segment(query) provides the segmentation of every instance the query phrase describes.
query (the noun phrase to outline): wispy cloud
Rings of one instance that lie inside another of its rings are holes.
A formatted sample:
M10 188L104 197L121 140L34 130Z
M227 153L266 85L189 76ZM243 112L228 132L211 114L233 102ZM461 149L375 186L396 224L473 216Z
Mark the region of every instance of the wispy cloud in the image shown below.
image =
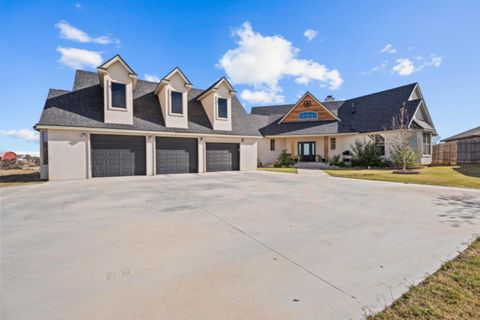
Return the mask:
M76 9L81 9L83 7L81 3L75 3L74 6Z
M391 43L387 43L389 44L386 44L384 48L380 50L380 53L390 53L388 54L396 53L397 51Z
M112 43L116 43L118 46L119 42L118 39L111 38L111 37L106 35L95 37L90 36L85 32L71 25L66 21L62 20L54 26L59 29L61 38L77 42L84 43L95 43L99 44L104 45Z
M282 102L284 98L281 94L282 89L278 82L285 77L292 76L297 84L308 84L312 81L317 81L321 83L327 83L331 89L337 89L342 85L343 81L338 70L330 69L316 61L298 58L300 50L292 45L292 43L280 35L266 36L254 31L250 23L245 22L242 27L234 31L233 35L237 37L237 47L229 50L222 56L217 65L225 71L232 83L250 85L255 90L244 90L239 96L246 101L255 103L262 102Z
M144 77L146 81L156 82L160 82L161 79L155 75L147 74L145 74Z
M95 68L101 64L103 60L101 52L85 50L83 49L58 47L57 50L61 55L59 62L64 65L74 69L89 68Z
M420 56L416 56L417 64L416 66L415 63L412 59L406 58L401 58L396 60L396 65L392 68L391 72L403 76L407 76L420 71L426 67L439 67L442 63L443 59L441 56L437 56L433 54L431 54L428 59L426 59Z
M362 74L366 75L371 74L378 71L385 69L389 62L388 60L384 60L381 64L377 65L366 71L362 71Z
M304 35L308 40L309 41L310 41L317 36L318 32L315 30L311 29L307 29L306 31L305 29Z
M0 132L0 136L3 136L10 137L22 140L29 142L37 142L38 144L38 132L35 131L31 129L12 129L10 130L1 130Z

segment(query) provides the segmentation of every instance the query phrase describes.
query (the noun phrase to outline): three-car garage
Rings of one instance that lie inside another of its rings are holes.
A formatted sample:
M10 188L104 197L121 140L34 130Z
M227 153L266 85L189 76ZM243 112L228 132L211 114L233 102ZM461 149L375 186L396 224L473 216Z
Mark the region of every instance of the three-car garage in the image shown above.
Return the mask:
M207 142L203 144L204 152L199 156L199 138L154 137L154 171L157 175L168 174L228 171L240 171L240 143L220 142ZM144 136L109 135L91 134L91 177L121 176L147 175L147 159L148 137ZM203 161L199 161L199 157L203 157Z

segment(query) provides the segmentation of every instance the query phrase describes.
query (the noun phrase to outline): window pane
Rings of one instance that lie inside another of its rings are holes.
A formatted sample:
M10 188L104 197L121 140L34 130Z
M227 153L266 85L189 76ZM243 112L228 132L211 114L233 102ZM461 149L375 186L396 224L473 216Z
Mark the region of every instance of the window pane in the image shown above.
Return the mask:
M126 108L126 85L124 84L111 82L112 102L112 107L121 108Z
M183 114L183 97L182 99L183 94L180 92L171 91L171 112L174 113L179 114Z
M335 150L336 148L336 138L332 138L330 139L331 147L330 145L331 150Z
M218 99L218 117L221 118L228 118L228 114L227 99L219 98Z
M318 118L318 114L316 112L306 111L307 112L302 112L298 114L298 119L301 120L316 119Z
M271 139L270 142L270 149L271 151L275 151L275 139Z

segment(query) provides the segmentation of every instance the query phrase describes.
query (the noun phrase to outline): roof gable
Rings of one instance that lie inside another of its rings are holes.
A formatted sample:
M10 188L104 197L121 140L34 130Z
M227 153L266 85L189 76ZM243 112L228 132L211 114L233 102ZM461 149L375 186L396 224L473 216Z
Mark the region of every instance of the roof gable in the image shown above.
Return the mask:
M112 65L117 62L121 63L127 70L131 75L137 75L133 70L124 60L121 56L117 54L117 55L108 60L98 67L96 68L102 70L106 70Z
M192 87L192 83L190 81L186 76L181 70L179 67L175 67L174 69L161 79L157 86L155 90L155 94L158 95L163 87L169 83L170 83L170 79L176 75L178 75L185 83L185 85L188 89Z
M304 122L304 120L298 120L298 114L302 112L309 111L318 113L318 117L315 121L319 121L340 120L335 114L326 107L312 94L308 90L280 120L279 123L300 122Z
M227 77L222 77L214 83L208 88L200 95L197 98L197 100L201 100L212 92L217 90L218 89L220 85L225 84L230 91L230 94L233 95L237 92L235 90L233 87L230 83L226 78Z

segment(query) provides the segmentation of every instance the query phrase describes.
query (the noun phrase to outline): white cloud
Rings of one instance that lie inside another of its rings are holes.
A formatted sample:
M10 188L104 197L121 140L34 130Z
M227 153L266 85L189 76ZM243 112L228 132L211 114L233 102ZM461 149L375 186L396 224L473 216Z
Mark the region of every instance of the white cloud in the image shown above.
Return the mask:
M391 71L399 75L406 76L416 72L420 71L426 67L439 67L443 61L442 57L431 54L429 60L425 61L423 57L419 56L415 57L418 62L424 61L421 65L415 66L414 62L410 59L406 58L396 59L397 64L393 67Z
M38 150L36 151L13 151L17 156L20 155L25 155L36 156L40 156L40 152Z
M103 60L100 52L85 50L83 49L58 47L57 50L61 55L59 62L65 65L74 69L80 69L86 67L95 68L101 64Z
M389 62L388 60L384 60L381 64L373 67L370 70L366 71L362 71L362 74L366 75L382 70L387 66Z
M61 38L82 43L95 43L105 45L114 42L118 44L118 39L112 39L111 37L104 35L105 36L93 37L89 36L87 33L71 25L66 21L62 20L54 26L59 29Z
M29 142L38 142L38 132L35 131L31 129L14 129L10 130L1 130L0 132L0 136L3 136L10 137L22 140Z
M397 51L392 44L388 43L384 48L379 51L382 53L390 53L388 54L396 53Z
M82 4L80 3L75 3L74 7L75 5L75 8L80 9L82 8Z
M161 79L154 75L149 74L145 74L144 77L146 81L156 82L160 82Z
M307 29L306 31L305 29L304 35L308 40L309 41L310 41L317 36L318 32L315 30L311 29Z
M280 95L282 89L279 85L279 81L286 76L295 76L295 82L301 84L307 84L311 81L316 81L327 83L331 89L338 89L343 82L339 72L335 69L331 70L315 61L297 58L300 50L292 45L288 40L279 35L267 36L254 32L250 23L245 22L240 29L234 31L234 36L238 36L237 47L229 50L221 57L217 66L223 69L233 84L245 84L253 86L256 91L246 90L242 93L246 101L282 102L284 97Z

